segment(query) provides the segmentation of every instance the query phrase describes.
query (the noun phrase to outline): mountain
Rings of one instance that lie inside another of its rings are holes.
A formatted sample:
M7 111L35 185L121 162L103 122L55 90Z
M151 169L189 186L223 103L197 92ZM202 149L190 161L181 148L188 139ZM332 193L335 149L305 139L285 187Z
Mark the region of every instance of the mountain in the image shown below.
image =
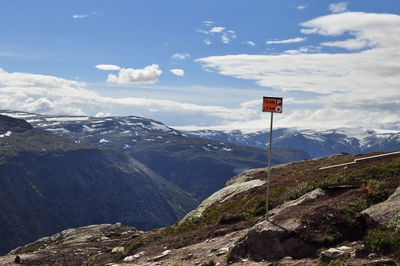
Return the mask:
M0 254L17 246L70 227L76 227L91 224L120 222L145 230L172 224L182 217L197 205L196 199L175 185L164 179L125 153L114 149L92 147L74 143L64 138L42 130L34 129L31 124L23 120L0 115L0 240Z
M303 150L309 153L313 157L321 157L345 152L355 154L359 153L382 152L391 151L400 149L400 132L380 132L359 128L342 128L330 130L306 130L283 128L273 129L273 147L280 148L290 148ZM192 131L187 131L186 134L198 137L242 145L261 148L268 147L269 136L267 131L260 131L247 133L239 130L224 131L212 130L196 130Z
M59 116L38 115L24 112L8 111L2 110L0 113L27 120L35 127L67 138L77 143L98 147L114 148L125 152L151 169L161 176L175 184L192 195L198 200L202 200L223 186L230 177L246 169L266 166L266 152L260 148L250 147L195 137L190 136L154 120L134 116L116 117ZM277 164L301 160L309 158L307 153L300 150L283 148L274 150L272 159L272 163Z

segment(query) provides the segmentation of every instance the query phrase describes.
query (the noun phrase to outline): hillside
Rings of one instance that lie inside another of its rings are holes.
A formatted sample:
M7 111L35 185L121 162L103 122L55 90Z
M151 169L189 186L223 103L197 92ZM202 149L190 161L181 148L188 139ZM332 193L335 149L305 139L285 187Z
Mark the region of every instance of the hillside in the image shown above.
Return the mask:
M385 152L396 150L400 150L400 132L396 131L379 132L372 130L360 128L341 128L329 130L313 130L286 128L278 128L273 131L273 147L298 149L306 151L313 157L322 157L344 152L356 154L358 153ZM261 148L267 147L268 136L266 131L247 132L243 132L239 130L224 131L212 130L197 130L185 132L189 135L231 143Z
M145 230L169 225L175 222L196 206L197 202L190 195L156 174L140 163L118 150L91 147L73 143L61 137L34 128L26 121L0 115L0 210L0 254L44 236L53 234L67 228L99 223L111 223L120 222Z
M151 169L164 178L175 184L200 201L224 186L225 182L234 175L246 169L266 166L266 152L262 149L189 136L154 120L134 116L118 117L54 116L32 114L24 112L2 110L0 113L27 120L36 128L45 130L72 140L73 142L97 147L118 149L127 153ZM283 148L274 150L272 163L277 164L309 159L309 155L301 150Z
M400 214L400 156L363 161L347 168L340 167L320 170L321 167L345 163L376 154L365 155L338 155L275 167L272 171L270 221L265 221L265 188L266 168L253 169L235 177L229 181L229 185L212 196L213 202L200 212L194 212L179 223L172 226L142 233L126 228L107 240L101 240L95 228L105 226L94 226L89 230L84 228L68 232L68 237L56 236L44 239L15 251L7 256L0 258L0 262L9 263L18 253L24 265L44 265L50 262L54 265L102 265L109 263L116 265L214 265L225 265L229 263L233 265L265 265L272 261L274 265L396 265L400 259L399 233ZM96 235L93 242L79 236L83 230L88 236ZM55 238L59 244L55 245Z

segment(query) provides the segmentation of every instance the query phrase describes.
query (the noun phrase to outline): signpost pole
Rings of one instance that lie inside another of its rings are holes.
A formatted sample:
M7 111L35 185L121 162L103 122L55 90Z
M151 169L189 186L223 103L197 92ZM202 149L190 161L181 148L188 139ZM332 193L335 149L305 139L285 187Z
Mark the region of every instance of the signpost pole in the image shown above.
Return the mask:
M270 127L269 138L269 142L268 159L267 181L266 198L266 220L270 219L269 218L269 192L271 180L271 169L272 147L272 140L273 118L273 114L274 112L278 113L282 113L283 109L283 98L281 97L263 97L263 102L262 111L265 112L270 112L271 114Z
M271 178L271 166L272 148L272 138L273 120L273 112L271 112L270 126L269 137L269 142L268 159L268 163L267 182L266 201L266 218L268 221L269 217L269 190Z

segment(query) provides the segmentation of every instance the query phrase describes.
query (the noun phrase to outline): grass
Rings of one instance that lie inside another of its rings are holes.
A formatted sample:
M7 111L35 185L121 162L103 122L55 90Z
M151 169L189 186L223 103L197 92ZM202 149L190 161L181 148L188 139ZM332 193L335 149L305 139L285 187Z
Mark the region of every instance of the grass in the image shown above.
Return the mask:
M371 166L356 170L354 170L344 174L331 176L325 179L324 183L336 184L337 183L348 183L360 181L362 182L366 182L370 180L382 180L392 178L400 175L400 162L396 161L395 162L383 163Z
M28 245L20 248L16 251L16 254L30 253L45 248L46 246L49 242L45 240L41 241L38 241L34 243Z

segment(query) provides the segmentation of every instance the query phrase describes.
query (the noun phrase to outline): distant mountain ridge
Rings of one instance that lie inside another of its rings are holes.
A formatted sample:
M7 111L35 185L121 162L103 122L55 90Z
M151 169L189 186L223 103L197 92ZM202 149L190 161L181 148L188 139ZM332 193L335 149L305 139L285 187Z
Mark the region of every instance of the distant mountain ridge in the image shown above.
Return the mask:
M188 192L198 200L202 200L224 186L229 178L243 170L251 168L263 167L266 163L266 153L262 149L206 139L191 136L169 127L160 122L150 119L135 116L111 117L65 116L40 115L23 112L2 110L0 113L25 119L35 127L68 138L74 142L97 147L115 148L127 153L166 179L177 185L183 190ZM276 164L302 160L310 157L305 151L292 149L275 149L271 162Z
M400 132L388 132L380 133L373 130L358 128L343 128L328 130L306 130L283 128L273 129L273 147L300 149L306 151L313 157L322 157L343 152L351 153L355 154L360 153L368 153L378 151L391 151L400 149ZM269 135L267 131L261 131L250 133L244 133L239 130L224 131L214 130L196 130L192 131L186 131L186 134L203 138L261 148L266 148Z

